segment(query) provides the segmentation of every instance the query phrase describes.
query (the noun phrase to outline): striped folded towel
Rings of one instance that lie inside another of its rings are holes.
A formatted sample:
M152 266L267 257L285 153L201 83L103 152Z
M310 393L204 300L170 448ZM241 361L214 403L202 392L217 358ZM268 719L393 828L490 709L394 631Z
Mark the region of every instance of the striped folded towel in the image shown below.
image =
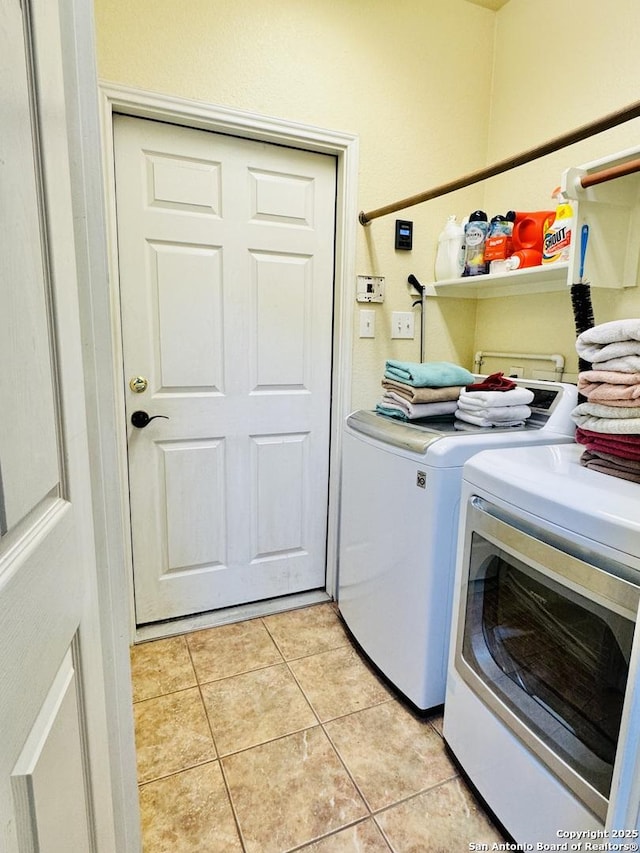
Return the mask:
M413 420L431 417L440 417L454 413L457 407L456 403L451 401L447 402L442 402L418 404L409 403L409 401L386 394L376 406L376 412L392 417L409 420Z
M385 393L392 392L413 403L427 403L447 401L457 401L460 392L465 386L457 385L453 386L433 387L418 387L409 385L405 383L390 379L383 379L381 383Z

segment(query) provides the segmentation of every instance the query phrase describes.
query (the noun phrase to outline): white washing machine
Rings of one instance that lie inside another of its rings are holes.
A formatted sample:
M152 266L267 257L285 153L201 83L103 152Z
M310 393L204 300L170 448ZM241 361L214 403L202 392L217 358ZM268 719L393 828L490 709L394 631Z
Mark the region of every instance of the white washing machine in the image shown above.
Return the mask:
M444 703L451 606L463 463L483 449L572 442L575 429L570 414L578 401L575 385L519 379L518 383L533 390L532 415L523 428L456 430L452 418L431 419L428 426L400 422L369 411L356 411L346 418L343 442L338 583L338 607L344 621L363 652L418 711L426 711Z
M609 834L611 842L635 843L638 806L626 807L624 789L634 786L638 759L638 662L640 643L635 634L640 588L640 485L580 467L581 447L573 444L486 451L465 464L444 724L444 739L470 781L514 841L521 845L560 844L571 838L597 839L613 826L622 834ZM624 826L625 815L633 813L632 826Z

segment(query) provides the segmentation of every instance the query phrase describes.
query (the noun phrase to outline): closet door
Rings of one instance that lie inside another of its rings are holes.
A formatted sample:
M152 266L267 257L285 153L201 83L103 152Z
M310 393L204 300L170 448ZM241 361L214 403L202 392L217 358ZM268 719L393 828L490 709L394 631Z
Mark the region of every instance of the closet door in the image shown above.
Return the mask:
M0 111L0 221L2 228L0 266L0 846L5 853L115 850L99 629L89 473L72 206L58 1L54 0L23 0L0 3L0 73L3 89Z

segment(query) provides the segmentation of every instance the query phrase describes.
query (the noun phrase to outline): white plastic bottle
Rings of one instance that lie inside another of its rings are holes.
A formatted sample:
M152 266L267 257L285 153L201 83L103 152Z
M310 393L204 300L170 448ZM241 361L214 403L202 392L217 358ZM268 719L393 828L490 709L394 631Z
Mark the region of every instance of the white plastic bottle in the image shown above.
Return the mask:
M464 265L464 230L462 225L456 222L456 215L450 215L444 228L439 237L435 263L435 281L461 277Z

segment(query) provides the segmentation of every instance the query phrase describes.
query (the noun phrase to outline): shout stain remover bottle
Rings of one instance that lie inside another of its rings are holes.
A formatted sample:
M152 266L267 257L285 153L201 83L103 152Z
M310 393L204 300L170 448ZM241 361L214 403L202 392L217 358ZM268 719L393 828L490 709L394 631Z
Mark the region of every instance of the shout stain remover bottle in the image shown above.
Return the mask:
M558 201L555 218L550 224L546 225L544 229L542 263L546 264L569 260L570 248L574 226L573 210L570 203L561 196L559 187L553 194Z

